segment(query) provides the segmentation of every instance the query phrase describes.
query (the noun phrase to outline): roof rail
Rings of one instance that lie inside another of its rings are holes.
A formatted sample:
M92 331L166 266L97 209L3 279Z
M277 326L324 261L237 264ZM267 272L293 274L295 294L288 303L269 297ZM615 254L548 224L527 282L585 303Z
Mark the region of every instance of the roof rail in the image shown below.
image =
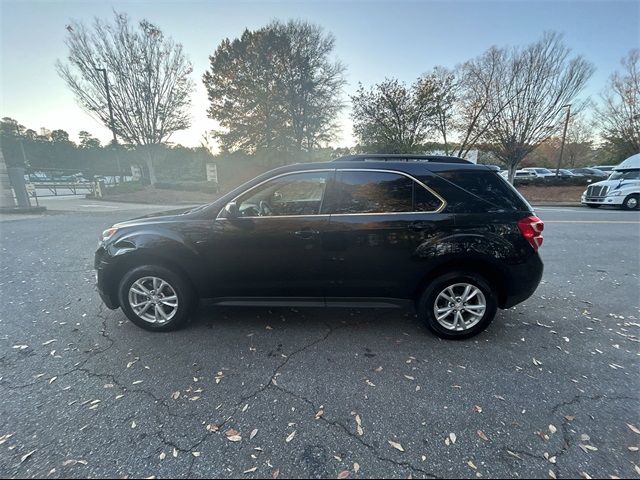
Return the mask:
M449 156L431 155L409 154L358 154L356 155L352 155L344 156L334 160L334 162L369 161L384 161L407 162L430 162L445 163L466 164L470 164L474 163L458 157Z

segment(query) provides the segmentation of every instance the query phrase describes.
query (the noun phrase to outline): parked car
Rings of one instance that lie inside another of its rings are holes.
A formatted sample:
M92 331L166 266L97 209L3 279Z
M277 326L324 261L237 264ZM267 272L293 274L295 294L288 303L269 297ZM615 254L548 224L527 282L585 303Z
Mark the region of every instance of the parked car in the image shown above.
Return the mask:
M416 307L420 319L438 336L451 339L467 338L484 330L495 317L497 308L508 308L529 298L540 283L543 267L538 251L542 243L543 224L523 197L491 168L453 157L390 155L361 155L342 158L334 162L290 165L268 172L241 186L212 203L192 209L152 215L114 225L103 232L95 257L98 290L105 304L112 309L120 307L133 323L150 331L168 331L185 325L199 297L219 305L292 306Z
M601 171L609 175L612 173L616 166L617 165L596 165L598 166L589 167L600 171Z
M606 181L600 181L589 186L582 196L581 203L592 208L598 208L603 205L609 205L628 210L638 210L640 207L640 154L636 154L627 159L619 165L615 167L612 173Z
M522 169L524 170L518 170L515 172L514 179L526 180L538 178L540 176L534 171ZM508 179L508 170L504 170L499 172L499 173L504 179Z
M546 168L536 167L528 167L530 168L525 168L521 170L526 171L534 172L539 177L548 177L555 176L555 171L552 172L552 171Z
M571 172L577 175L582 176L601 178L605 178L608 177L608 174L597 169L593 168L588 168L579 168L571 169Z
M570 170L566 169L559 169L559 176L562 177L567 177L571 178L572 177L576 177L581 176L574 173ZM555 171L554 174L555 176Z

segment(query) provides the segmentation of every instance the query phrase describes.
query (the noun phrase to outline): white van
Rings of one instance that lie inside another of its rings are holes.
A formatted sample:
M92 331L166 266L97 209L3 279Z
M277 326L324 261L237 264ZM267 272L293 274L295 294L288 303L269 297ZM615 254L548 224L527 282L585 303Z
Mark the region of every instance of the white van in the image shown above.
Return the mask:
M603 205L609 205L628 210L636 210L640 209L640 154L636 154L623 161L620 165L616 166L607 180L591 184L583 194L581 199L581 203L592 208L597 208Z

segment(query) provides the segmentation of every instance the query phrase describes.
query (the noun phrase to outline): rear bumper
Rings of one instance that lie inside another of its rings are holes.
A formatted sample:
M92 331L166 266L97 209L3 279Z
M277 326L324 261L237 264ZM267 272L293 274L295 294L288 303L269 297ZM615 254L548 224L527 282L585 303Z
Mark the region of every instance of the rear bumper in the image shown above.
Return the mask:
M540 283L543 274L544 268L542 261L538 253L534 253L525 263L511 267L507 277L507 282L504 296L501 302L500 307L504 309L512 307L530 298L536 290Z

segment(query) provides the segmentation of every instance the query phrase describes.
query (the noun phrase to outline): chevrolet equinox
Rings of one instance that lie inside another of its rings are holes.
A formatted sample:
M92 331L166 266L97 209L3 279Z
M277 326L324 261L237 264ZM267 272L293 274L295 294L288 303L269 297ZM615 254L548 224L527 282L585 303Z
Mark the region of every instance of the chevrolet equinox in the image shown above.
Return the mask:
M259 176L209 204L187 210L151 215L112 226L103 233L95 257L98 290L104 303L111 309L121 308L133 323L150 331L168 331L185 325L199 299L208 299L217 305L364 307L415 307L420 319L438 336L449 339L469 338L487 328L499 308L509 308L529 298L538 286L544 269L537 249L541 246L543 224L520 194L491 167L474 164L456 157L405 155L355 155L331 162L288 165Z

